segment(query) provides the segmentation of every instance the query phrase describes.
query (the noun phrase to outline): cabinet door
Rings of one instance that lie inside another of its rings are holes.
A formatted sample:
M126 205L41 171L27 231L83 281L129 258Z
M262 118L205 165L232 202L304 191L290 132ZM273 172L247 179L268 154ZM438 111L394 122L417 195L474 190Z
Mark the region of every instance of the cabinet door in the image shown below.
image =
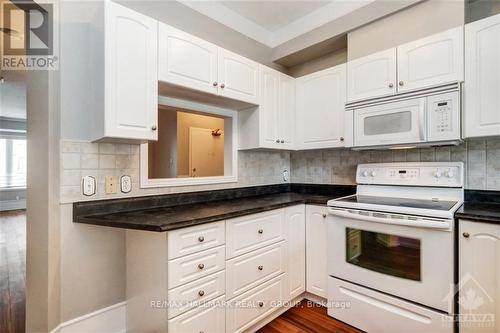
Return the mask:
M286 208L285 213L286 217L287 229L288 259L288 266L287 270L288 274L289 298L292 299L302 294L305 290L305 277L306 257L305 259L306 250L305 246L306 242L305 237L306 233L305 224L305 205L299 205Z
M217 46L160 22L159 27L159 80L193 89L215 94L218 92L217 84L217 58L218 48Z
M500 22L500 14L465 25L465 79L464 92L465 96L464 121L464 137L475 137L500 135Z
M268 148L279 148L280 144L280 140L278 132L279 120L278 116L279 108L279 88L280 76L279 72L267 67L261 66L260 99L259 111L260 115L259 119L261 134L261 146Z
M105 136L119 138L146 140L157 140L157 101L158 97L157 86L157 21L113 2L108 2L105 8L106 21L105 26Z
M328 279L327 264L327 208L323 206L306 205L306 210L306 288L307 292L323 297L327 298L327 277Z
M396 93L396 49L390 49L350 61L347 64L347 98L348 102L356 101L360 100L389 95Z
M398 88L399 92L409 91L459 81L463 81L463 27L462 26L424 38L402 45L397 48Z
M296 82L297 86L297 134L298 144L301 149L312 149L341 147L343 144L346 84L346 68L344 64L299 78Z
M295 123L296 113L295 109L296 103L296 98L295 79L286 75L282 74L280 76L280 91L279 96L280 100L279 109L279 125L278 130L280 139L281 147L287 149L293 149L295 144Z
M221 48L218 48L218 68L219 90L219 94L226 97L258 105L258 98L259 64L246 58Z
M468 323L460 328L460 332L467 333L480 333L478 332L491 333L497 332L500 328L500 235L500 226L498 225L465 221L459 220L459 227L460 230L459 241L459 312L468 315L488 316L497 322L492 322L478 322L474 322Z

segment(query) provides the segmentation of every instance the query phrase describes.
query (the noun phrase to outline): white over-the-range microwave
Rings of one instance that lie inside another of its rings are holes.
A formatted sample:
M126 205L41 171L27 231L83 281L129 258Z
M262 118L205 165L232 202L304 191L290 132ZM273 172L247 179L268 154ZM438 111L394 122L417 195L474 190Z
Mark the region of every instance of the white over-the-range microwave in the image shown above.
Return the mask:
M346 104L346 146L359 150L368 149L403 148L449 145L458 145L461 141L461 91L459 83L426 90L354 103Z

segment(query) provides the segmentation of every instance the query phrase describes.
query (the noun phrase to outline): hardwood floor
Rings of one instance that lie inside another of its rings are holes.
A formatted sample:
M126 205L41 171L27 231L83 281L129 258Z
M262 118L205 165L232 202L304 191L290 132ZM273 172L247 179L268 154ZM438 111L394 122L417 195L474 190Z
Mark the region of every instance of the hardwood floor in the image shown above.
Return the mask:
M0 332L5 333L21 333L25 332L25 292L26 270L26 216L25 211L19 211L0 212Z
M353 327L332 318L327 315L327 309L311 302L307 300L303 300L303 301L274 320L258 331L260 333L344 333L360 333L361 331Z

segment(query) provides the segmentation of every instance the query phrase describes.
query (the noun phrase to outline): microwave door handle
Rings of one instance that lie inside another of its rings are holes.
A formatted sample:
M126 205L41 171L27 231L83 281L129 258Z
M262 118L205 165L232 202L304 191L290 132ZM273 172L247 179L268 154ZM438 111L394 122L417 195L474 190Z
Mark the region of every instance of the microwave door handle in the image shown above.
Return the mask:
M426 131L427 127L426 120L426 108L427 104L426 102L427 98L423 98L420 100L419 111L419 134L421 141L426 141Z
M427 220L425 221L421 219L417 220L397 219L392 219L387 213L387 218L377 217L370 215L362 215L358 214L356 210L350 210L338 209L329 207L328 211L330 215L341 217L357 220L371 222L387 224L400 225L415 227L447 230L451 230L450 222L444 221L435 221Z

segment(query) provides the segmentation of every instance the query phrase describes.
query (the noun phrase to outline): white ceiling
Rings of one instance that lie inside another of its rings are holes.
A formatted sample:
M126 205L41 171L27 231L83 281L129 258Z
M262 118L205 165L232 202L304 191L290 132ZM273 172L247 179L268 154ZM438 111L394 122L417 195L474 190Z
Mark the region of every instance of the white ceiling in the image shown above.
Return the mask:
M295 0L283 0L279 1L267 0L257 0L207 1L177 0L183 4L249 37L270 47L275 47L362 7L375 0L331 0L327 1L311 0L307 1Z

